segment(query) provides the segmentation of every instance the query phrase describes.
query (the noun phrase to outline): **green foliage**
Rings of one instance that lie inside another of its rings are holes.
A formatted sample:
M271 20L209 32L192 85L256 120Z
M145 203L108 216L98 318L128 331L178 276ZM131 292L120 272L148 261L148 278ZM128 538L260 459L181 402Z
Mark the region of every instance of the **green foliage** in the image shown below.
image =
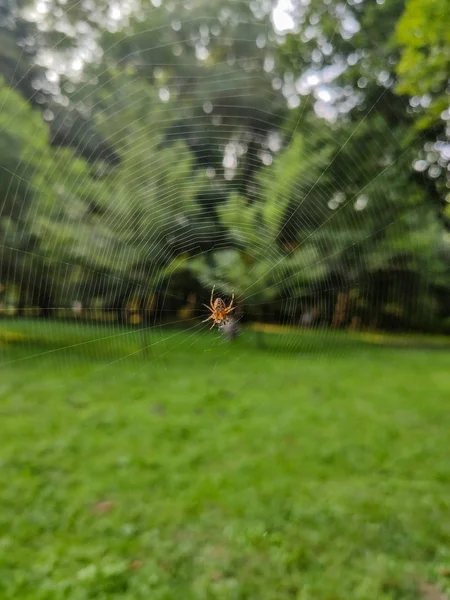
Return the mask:
M30 281L29 273L42 270L45 262L53 283L53 301L61 305L70 304L92 280L104 278L102 295L113 296L119 279L124 287L145 285L147 289L159 282L176 257L191 250L198 242L198 236L205 234L205 225L196 198L206 178L202 172L193 172L192 156L182 142L161 149L161 144L167 122L162 119L164 111L156 100L154 90L145 84L123 77L117 82L111 79L109 89L103 88L102 97L109 107L97 125L114 143L122 163L112 171L103 163L90 164L75 155L72 150L49 148L48 131L40 116L18 95L3 84L0 97L4 104L0 124L4 124L1 149L3 161L2 180L3 196L2 221L5 231L5 247L1 260L9 279L18 282ZM11 271L12 256L20 250L30 250L30 239L33 240L33 255L21 255L21 261L15 264L16 274ZM172 217L163 208L169 205ZM156 108L149 112L149 102Z
M395 65L398 59L398 49L393 39L397 22L404 8L404 0L391 0L384 2L351 2L343 3L338 0L312 0L307 3L294 4L294 13L298 19L298 32L287 34L285 43L280 47L280 69L294 74L295 78L307 74L322 76L327 70L329 77L334 69L334 76L329 84L334 96L333 104L338 119L351 119L357 124L366 113L381 112L392 126L410 121L404 99L395 94L392 86L395 76ZM310 94L316 98L317 84L310 87ZM303 115L304 105L298 111Z
M1 216L10 218L19 219L28 206L30 198L35 191L34 181L37 176L36 171L44 159L48 143L48 133L39 113L33 110L19 94L8 87L2 78L0 78L0 101L2 108L0 112L0 126L2 133L0 140L0 159L2 167L0 174L0 184L2 204Z
M258 199L251 203L237 194L231 194L226 203L222 205L218 211L221 223L229 233L231 243L234 248L215 251L211 256L191 260L191 267L199 276L202 282L209 287L215 284L228 293L233 289L244 306L247 313L254 316L260 316L265 304L281 298L283 290L287 288L291 296L300 294L306 283L323 276L327 266L321 263L319 250L314 244L293 248L282 234L289 216L289 212L296 189L295 184L302 175L302 170L298 168L299 158L303 151L304 144L299 136L288 151L278 159L273 169L266 168L261 174L258 181L260 192Z
M125 30L112 33L104 32L102 46L106 57L117 69L130 72L150 83L157 89L169 90L176 106L180 109L178 117L167 130L168 139L180 139L189 145L199 165L214 167L219 174L223 173L223 152L218 146L239 142L248 148L238 162L241 169L239 185L246 191L254 174L262 164L257 154L264 146L270 133L281 129L287 111L283 94L272 86L272 74L264 72L265 59L274 60L276 37L268 22L270 3L256 7L244 2L229 0L218 3L207 0L198 0L191 3L176 2L176 8L164 2L160 8L151 8L131 18L132 36ZM158 31L163 37L163 43L154 43ZM255 11L262 14L255 19Z
M448 245L442 227L421 185L408 175L412 152L404 148L400 127L393 138L388 124L380 115L363 121L356 131L350 123L335 128L331 139L328 127L313 125L305 134L296 136L287 150L280 155L273 165L264 169L258 179L258 199L251 203L237 194L232 194L219 210L220 221L229 233L234 249L215 250L212 255L192 261L191 266L205 286L217 285L229 294L233 288L248 315L262 317L264 307L275 301L290 315L297 301L323 293L330 288L358 288L361 298L371 298L372 278L401 271L406 274L403 284L398 278L383 284L386 303L395 302L400 306L402 326L418 325L439 310L426 291L431 285L444 285L449 272L441 250ZM417 298L411 306L411 295Z
M176 110L161 104L155 89L145 83L119 74L116 79L110 81L108 91L103 91L103 101L106 107L99 118L99 129L108 133L120 158L120 165L109 173L105 184L110 192L104 207L104 216L116 240L120 241L130 254L131 263L125 260L116 266L116 272L151 285L161 280L174 259L193 250L199 242L199 238L207 232L208 224L197 201L206 183L205 171L194 171L193 156L182 140L168 146L163 145L165 131L176 115Z
M235 291L250 317L300 319L303 301L311 304L319 295L329 318L339 293L350 288L367 315L394 308L402 327L427 326L447 317L450 288L447 226L445 129L441 118L448 66L448 35L445 26L446 3L396 0L382 3L317 0L291 6L296 31L280 38L269 23L272 4L197 1L190 5L166 3L139 9L118 21L103 1L95 7L70 1L63 12L57 2L48 2L38 26L30 13L31 3L6 3L1 12L0 102L4 107L0 117L1 283L22 307L68 305L79 299L93 307L108 305L121 312L130 300L144 307L169 279L177 310L187 297L215 284L224 295ZM314 85L302 89L308 74L317 80L338 65L334 79L324 86L331 99L325 103L332 121L319 118L321 99ZM59 75L83 47L91 57L76 76ZM301 95L300 108L289 111L286 103ZM46 71L44 58L54 65Z
M446 0L436 0L432 2L425 0L409 0L402 16L397 25L396 32L396 39L401 49L401 56L396 68L399 78L397 89L399 93L420 97L426 96L425 113L419 121L418 126L422 129L435 125L439 121L441 113L448 108L448 90L450 67L450 33L448 25L450 18L450 6Z

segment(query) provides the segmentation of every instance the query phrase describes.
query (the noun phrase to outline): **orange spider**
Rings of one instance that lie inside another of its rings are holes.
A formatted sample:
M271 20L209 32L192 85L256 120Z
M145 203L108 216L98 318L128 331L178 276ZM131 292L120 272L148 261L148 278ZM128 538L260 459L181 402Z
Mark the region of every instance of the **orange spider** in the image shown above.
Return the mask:
M203 305L211 311L211 315L206 319L202 322L206 322L212 319L213 321L211 329L217 324L219 328L227 324L228 318L229 313L235 309L233 306L234 296L234 291L230 303L227 308L222 298L216 298L213 303L213 298L215 286L214 286L211 293L210 306L205 304Z

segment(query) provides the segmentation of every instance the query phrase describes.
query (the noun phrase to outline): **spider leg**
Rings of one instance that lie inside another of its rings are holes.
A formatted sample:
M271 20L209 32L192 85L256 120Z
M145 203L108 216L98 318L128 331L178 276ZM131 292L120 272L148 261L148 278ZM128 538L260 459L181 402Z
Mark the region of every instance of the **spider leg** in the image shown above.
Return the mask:
M215 325L215 320L210 328L210 331Z
M210 310L211 310L211 307L205 304L202 304L202 305Z
M213 315L211 315L206 319L201 322L204 323L212 319L213 317Z
M213 310L214 310L213 299L214 292L215 288L215 287L214 285L211 293L210 304L210 305Z
M229 305L226 310L229 312L229 311L233 310L232 308L234 300L234 292L233 290L231 301Z

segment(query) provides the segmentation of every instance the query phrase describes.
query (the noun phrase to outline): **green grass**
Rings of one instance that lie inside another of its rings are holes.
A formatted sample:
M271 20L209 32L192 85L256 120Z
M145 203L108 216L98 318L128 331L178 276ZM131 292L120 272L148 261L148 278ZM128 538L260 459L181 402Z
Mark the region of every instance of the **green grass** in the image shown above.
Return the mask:
M384 348L343 335L320 333L265 337L269 351L258 348L250 333L233 344L225 344L216 333L156 329L152 334L104 327L4 321L0 323L0 599L53 600L117 599L138 600L283 600L402 600L422 598L419 583L428 581L441 590L450 589L442 569L450 566L450 351Z

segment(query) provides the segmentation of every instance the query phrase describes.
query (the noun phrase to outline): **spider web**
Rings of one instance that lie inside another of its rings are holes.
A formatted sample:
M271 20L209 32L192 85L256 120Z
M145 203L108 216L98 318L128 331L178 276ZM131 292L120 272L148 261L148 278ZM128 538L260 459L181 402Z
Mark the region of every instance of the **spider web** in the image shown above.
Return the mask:
M152 86L159 103L158 121L148 127L146 110L129 118L126 111L142 102L141 78L130 76L118 95L102 101L99 93L112 82L109 72L97 72L83 101L94 100L91 108L107 134L104 140L126 153L131 174L117 202L112 195L107 210L97 217L93 235L112 230L118 234L97 245L73 234L68 243L64 237L75 219L70 203L77 204L91 180L91 169L73 173L63 153L44 169L37 149L29 158L42 173L42 185L60 186L67 203L49 202L34 218L37 226L48 221L54 225L46 231L45 251L23 250L7 242L2 243L2 259L9 255L12 268L25 258L31 266L18 283L21 288L36 282L42 260L51 266L50 292L66 301L48 309L56 316L44 320L37 318L35 305L21 306L20 317L7 300L4 306L6 328L20 337L22 321L27 320L27 332L17 353L15 342L2 346L2 369L27 360L38 368L42 360L51 357L58 369L73 365L79 357L93 361L87 374L81 370L73 398L90 378L99 386L125 371L130 374L169 372L172 361L178 361L183 353L205 353L209 370L225 362L233 369L249 351L261 352L262 370L264 361L291 354L303 359L311 355L324 360L343 350L333 343L337 334L321 314L332 301L331 315L339 312L338 303L349 303L349 289L339 296L343 286L327 275L301 295L298 284L311 273L329 266L341 251L373 242L382 232L394 226L407 237L413 236L408 220L384 218L380 207L377 227L367 231L365 210L391 194L382 177L409 151L406 147L388 165L381 164L372 177L347 198L339 191L358 175L366 175L359 156L347 152L394 80L386 85L333 154L325 157L319 172L305 173L273 189L272 218L284 221L281 230L308 231L296 246L281 253L263 224L247 220L248 208L239 201L222 204L227 223L251 239L251 244L234 237L224 227L211 227L211 213L196 201L201 192L219 202L224 189L227 195L241 193L245 178L238 172L243 160L269 179L279 161L296 147L297 133L302 135L298 161L321 150L312 142L319 134L333 140L332 125L324 135L323 124L333 105L319 98L317 110L323 119L305 121L308 94L300 93L293 82L274 77L270 110L255 113L261 139L266 137L266 148L249 149L241 140L234 140L220 124L225 106L214 105L209 98L186 94L195 114L181 117L190 128L185 145L178 150L177 158L181 164L191 153L188 146L195 145L199 158L207 159L206 135L215 125L220 131L213 140L223 158L223 169L194 168L180 185L170 177L175 165L164 162L165 153L151 140L152 126L159 133L170 125L168 150L180 137L183 124L173 123L172 83ZM261 63L261 52L238 57L242 68L222 69L227 63L216 62L217 72L206 70L201 55L192 78L194 85L207 77L211 85L227 91L227 100L237 108L237 122L252 110L251 99L238 93L246 80L249 89L272 75ZM238 341L231 343L216 329L208 332L209 323L201 323L209 315L201 305L208 302L212 286L227 303L234 290L240 326ZM194 270L197 279L195 298L188 317L181 313L189 298L176 290L179 273L193 265L207 264L212 251L220 262L208 271ZM128 311L132 321L121 325L113 299L130 282L153 306ZM130 260L127 251L156 265L164 262L166 269L147 267L148 284L135 282L126 274ZM367 232L360 241L339 242L343 227L340 217L351 205L355 210L344 226ZM147 211L147 195L153 202L151 209L154 221L133 234L132 218L135 210ZM363 159L379 163L384 149L377 141L388 134L381 130L371 133L375 141L362 150L374 154ZM43 191L20 164L13 178L31 192ZM174 246L182 248L168 263L161 237L166 230L175 235ZM276 43L268 38L268 23L255 21L251 24L260 28L268 57L277 50ZM327 186L322 185L332 167L345 156L347 168ZM265 204L264 186L251 186L252 207ZM287 103L298 120L277 124L277 109L283 110ZM151 33L160 40L145 51L150 53L165 45L166 25ZM235 276L236 250L243 251L250 265ZM187 224L181 208L181 194L193 195ZM354 257L354 270L364 272L365 253ZM156 181L170 180L155 204ZM2 127L19 122L23 116L19 108ZM73 285L74 271L82 266L85 277ZM278 131L283 139L269 139L268 133ZM169 69L171 63L158 63L154 68ZM125 133L133 130L132 148ZM251 386L256 375L250 373L246 385ZM259 69L246 70L247 64L259 64ZM102 180L114 179L114 168ZM301 252L303 262L292 261ZM363 293L359 303L369 302ZM410 311L417 310L412 297ZM42 350L43 337L49 349ZM141 60L139 68L150 67ZM359 288L355 278L351 289Z

